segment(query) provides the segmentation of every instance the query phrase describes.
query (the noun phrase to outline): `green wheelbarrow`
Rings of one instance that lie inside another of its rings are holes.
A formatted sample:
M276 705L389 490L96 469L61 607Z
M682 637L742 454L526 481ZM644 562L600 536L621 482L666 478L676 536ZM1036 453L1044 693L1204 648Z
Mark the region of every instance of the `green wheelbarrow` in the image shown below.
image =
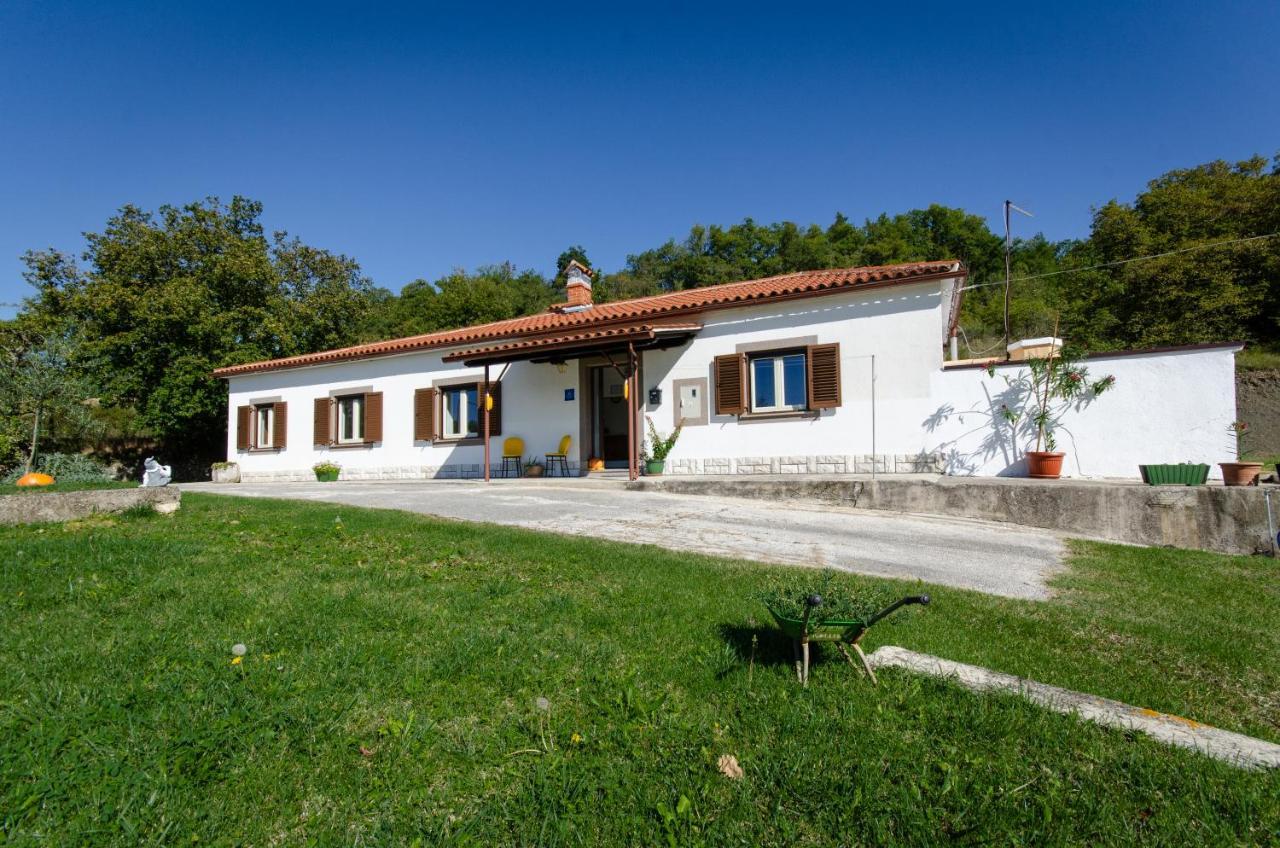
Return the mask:
M810 660L809 644L814 641L834 642L851 666L855 665L846 645L850 646L860 659L863 668L873 683L877 683L874 672L859 643L871 626L903 607L916 604L929 605L929 595L908 596L863 619L819 619L812 614L824 603L820 595L806 597L803 617L797 618L783 615L766 603L767 608L783 633L792 639L797 677L803 686L807 686Z

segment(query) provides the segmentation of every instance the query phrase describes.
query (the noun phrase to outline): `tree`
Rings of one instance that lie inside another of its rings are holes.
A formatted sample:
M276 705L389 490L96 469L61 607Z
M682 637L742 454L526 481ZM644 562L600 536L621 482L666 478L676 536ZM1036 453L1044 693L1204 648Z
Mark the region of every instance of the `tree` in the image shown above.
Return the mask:
M267 240L260 222L262 204L237 196L226 206L214 198L180 207L162 206L155 214L127 205L109 220L101 233L88 233L82 266L54 249L27 253L25 278L37 289L22 317L38 330L67 339L74 346L66 353L72 365L94 385L105 407L132 410L139 424L163 443L190 453L218 454L225 430L226 386L210 373L218 366L290 355L355 343L367 314L382 298L352 259L308 246L282 232Z
M25 471L30 472L35 464L42 438L55 423L63 428L74 427L83 433L93 428L92 416L87 405L91 398L88 384L71 364L69 354L71 347L64 338L50 337L24 348L9 347L0 361L0 398L13 422L26 423L27 446L24 459Z

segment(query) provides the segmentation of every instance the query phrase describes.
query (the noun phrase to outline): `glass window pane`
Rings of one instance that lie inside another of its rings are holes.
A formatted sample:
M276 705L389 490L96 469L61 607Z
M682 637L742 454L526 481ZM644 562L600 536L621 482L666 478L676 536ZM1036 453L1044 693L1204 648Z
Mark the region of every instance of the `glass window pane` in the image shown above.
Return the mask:
M349 399L343 399L339 404L341 419L339 435L340 441L348 441L353 438L354 420L353 402Z
M752 361L753 408L770 408L776 406L776 400L774 366L774 358L759 358Z
M806 377L805 358L804 354L794 354L783 357L783 385L784 405L792 407L806 407Z
M352 439L357 442L364 439L364 401L363 397L354 397L351 402L353 411L352 413L353 427Z
M454 390L446 391L446 399L445 410L446 424L445 431L447 435L457 435L461 434L462 418L462 399L461 392Z
M466 413L467 431L468 435L478 435L480 422L479 417L477 399L477 390L473 388L465 390L466 400Z

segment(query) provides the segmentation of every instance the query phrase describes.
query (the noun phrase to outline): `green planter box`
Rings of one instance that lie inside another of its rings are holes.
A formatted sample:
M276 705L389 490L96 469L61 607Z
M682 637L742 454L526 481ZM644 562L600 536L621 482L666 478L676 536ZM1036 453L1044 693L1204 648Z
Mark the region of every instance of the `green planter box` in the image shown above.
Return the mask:
M1183 463L1181 464L1164 464L1140 465L1140 471L1143 482L1149 485L1184 485L1189 486L1202 485L1206 483L1209 471L1209 464L1199 464Z
M335 470L333 471L315 471L315 475L318 482L337 482L340 472L341 471Z
M649 475L659 475L663 474L665 467L665 461L648 461L645 466L646 473Z

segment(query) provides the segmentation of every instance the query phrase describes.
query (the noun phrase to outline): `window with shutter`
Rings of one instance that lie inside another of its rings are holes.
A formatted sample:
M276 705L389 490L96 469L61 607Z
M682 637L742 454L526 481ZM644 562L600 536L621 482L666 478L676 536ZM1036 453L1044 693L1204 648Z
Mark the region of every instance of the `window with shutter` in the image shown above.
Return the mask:
M252 406L245 405L237 407L236 414L236 446L238 451L247 451L250 447L250 443L252 412Z
M730 354L715 357L713 368L715 384L715 410L717 415L739 415L746 411L746 390L745 367L746 359L743 354Z
M379 392L371 392L364 395L364 412L365 416L364 429L364 443L369 444L383 441L383 394Z
M313 445L318 446L328 446L332 444L331 419L331 398L326 397L314 399L314 407L313 428L314 432Z
M434 388L416 389L414 397L414 441L425 442L434 441L436 437L435 426L435 413L436 391Z
M838 343L809 346L807 350L809 408L816 410L840 407L841 401L840 357Z
M287 404L283 402L275 402L273 406L272 442L271 446L277 449L285 449L287 441Z

